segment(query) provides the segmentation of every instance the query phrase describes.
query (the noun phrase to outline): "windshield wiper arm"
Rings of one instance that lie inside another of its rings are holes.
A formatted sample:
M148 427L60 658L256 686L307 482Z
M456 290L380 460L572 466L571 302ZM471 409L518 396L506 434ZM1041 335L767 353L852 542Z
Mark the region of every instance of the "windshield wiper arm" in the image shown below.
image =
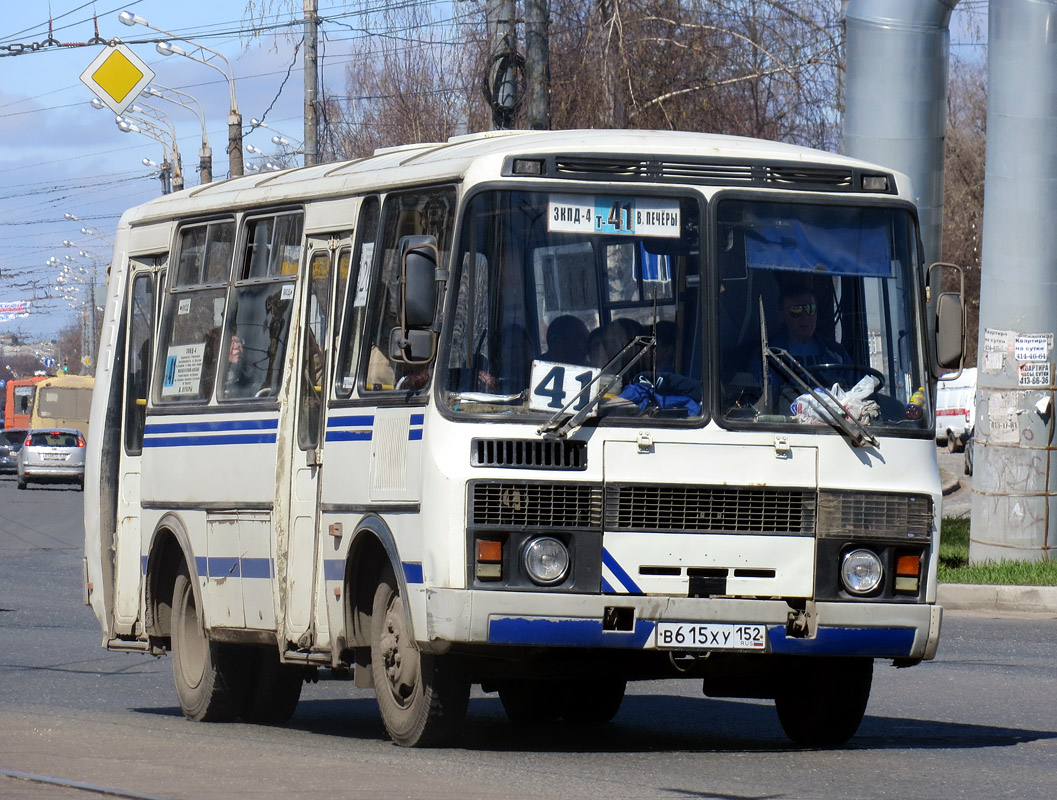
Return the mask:
M822 382L788 351L783 349L764 345L764 354L769 361L804 394L812 395L817 392L821 393L822 397L817 404L823 411L823 417L829 420L833 426L845 434L856 447L867 445L878 446L878 440L858 421L845 411L842 404Z
M637 363L649 352L656 347L656 338L652 336L637 336L626 345L603 367L597 375L577 392L570 401L557 411L537 430L537 434L547 437L565 438L572 430L580 426L587 417L601 401L605 394ZM570 408L603 377L609 377L608 382L594 394L580 410L562 420L563 416L567 415ZM637 345L638 351L614 376L607 375L606 370L619 361Z

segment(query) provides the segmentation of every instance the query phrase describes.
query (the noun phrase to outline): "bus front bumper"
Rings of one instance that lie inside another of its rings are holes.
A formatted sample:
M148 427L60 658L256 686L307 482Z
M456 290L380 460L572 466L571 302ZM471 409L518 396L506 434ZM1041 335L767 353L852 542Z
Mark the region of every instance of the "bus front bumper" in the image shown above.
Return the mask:
M860 656L905 660L932 660L937 650L942 613L941 606L921 603L821 602L814 604L814 619L804 634L789 633L790 604L777 600L643 596L619 596L431 589L425 591L425 636L421 644L426 650L439 643L466 643L510 646L651 649L658 648L658 623L764 625L767 631L766 644L760 652L793 655Z

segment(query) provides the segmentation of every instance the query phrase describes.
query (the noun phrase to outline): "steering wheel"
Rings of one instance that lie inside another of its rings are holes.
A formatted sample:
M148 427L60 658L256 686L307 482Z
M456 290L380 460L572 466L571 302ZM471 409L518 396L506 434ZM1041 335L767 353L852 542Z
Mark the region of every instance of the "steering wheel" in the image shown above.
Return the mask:
M819 372L830 370L845 370L854 371L875 377L879 382L874 391L879 391L885 384L884 375L878 370L868 366L855 363L833 362L810 365L810 370L817 376Z

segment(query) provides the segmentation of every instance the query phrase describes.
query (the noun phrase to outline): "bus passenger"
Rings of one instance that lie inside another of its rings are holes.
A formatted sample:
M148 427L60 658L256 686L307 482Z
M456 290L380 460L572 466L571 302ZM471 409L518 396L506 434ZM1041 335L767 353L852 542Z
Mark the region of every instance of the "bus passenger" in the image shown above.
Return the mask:
M547 351L543 356L544 360L560 363L579 365L587 365L587 351L588 331L584 322L574 315L562 315L553 320L548 326L546 332Z

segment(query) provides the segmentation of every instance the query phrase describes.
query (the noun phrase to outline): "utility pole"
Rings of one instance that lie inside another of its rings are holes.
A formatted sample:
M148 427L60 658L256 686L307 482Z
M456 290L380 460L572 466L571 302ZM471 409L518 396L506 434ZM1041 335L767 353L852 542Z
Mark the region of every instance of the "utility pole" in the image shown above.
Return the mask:
M515 0L488 0L486 12L492 59L485 81L485 95L493 114L493 129L499 130L510 129L513 125L515 113L520 101L517 95L519 66L516 45Z
M549 87L549 0L525 0L526 72L526 107L528 128L535 130L546 130L550 128Z
M317 163L317 104L318 69L317 60L318 18L318 0L304 0L304 41L305 45L304 58L304 143L303 147L305 167Z

